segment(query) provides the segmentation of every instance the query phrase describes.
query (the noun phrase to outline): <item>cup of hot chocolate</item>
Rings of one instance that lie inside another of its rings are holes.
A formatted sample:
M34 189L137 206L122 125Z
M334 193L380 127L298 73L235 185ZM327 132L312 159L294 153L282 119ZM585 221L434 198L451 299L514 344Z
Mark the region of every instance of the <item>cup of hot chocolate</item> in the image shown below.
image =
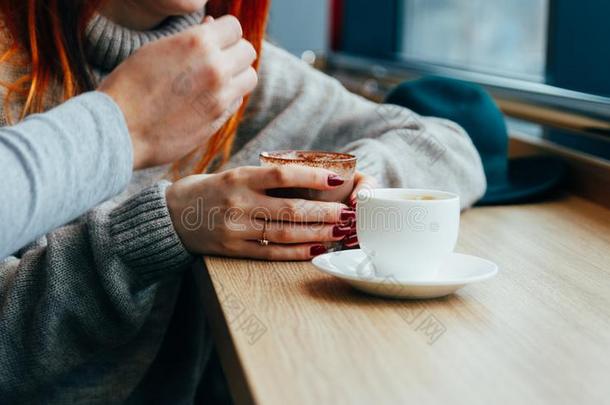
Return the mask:
M342 185L331 190L318 190L298 188L291 188L270 190L269 194L277 197L286 198L298 198L318 201L333 202L346 202L352 191L354 186L354 178L356 170L357 157L345 153L318 151L292 150L283 150L285 151L262 152L260 155L260 162L263 167L278 167L295 165L327 169L337 174L344 182Z

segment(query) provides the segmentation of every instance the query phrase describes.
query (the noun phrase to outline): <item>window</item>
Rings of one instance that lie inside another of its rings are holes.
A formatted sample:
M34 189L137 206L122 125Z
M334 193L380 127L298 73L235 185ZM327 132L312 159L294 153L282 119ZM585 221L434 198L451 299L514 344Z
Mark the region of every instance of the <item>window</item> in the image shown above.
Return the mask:
M544 78L546 55L548 0L410 0L406 0L403 12L404 27L401 53L408 59L432 62L445 65L537 81L542 82Z
M606 22L610 11L610 0L381 0L377 2L366 0L333 0L334 42L329 65L352 64L362 68L373 65L377 71L390 70L411 77L432 74L472 81L484 85L499 101L519 102L519 108L508 111L504 102L505 111L509 116L545 125L532 132L559 144L584 151L610 160L610 52L607 45L610 41L610 25ZM587 118L586 124L548 119L549 115L537 117L527 106L534 106L553 111L565 111Z

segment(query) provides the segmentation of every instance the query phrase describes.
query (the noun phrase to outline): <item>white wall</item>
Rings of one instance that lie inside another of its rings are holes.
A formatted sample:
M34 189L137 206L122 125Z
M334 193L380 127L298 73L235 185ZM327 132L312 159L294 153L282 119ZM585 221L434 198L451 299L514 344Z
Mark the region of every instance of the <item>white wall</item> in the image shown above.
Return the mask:
M305 50L326 50L329 42L329 12L330 8L329 0L272 0L269 22L268 35L269 39L298 56Z

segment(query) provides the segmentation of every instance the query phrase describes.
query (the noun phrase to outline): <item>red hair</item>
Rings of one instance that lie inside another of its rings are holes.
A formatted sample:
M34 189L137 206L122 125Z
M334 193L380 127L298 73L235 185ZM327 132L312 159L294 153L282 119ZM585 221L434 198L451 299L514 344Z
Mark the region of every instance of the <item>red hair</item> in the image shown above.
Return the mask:
M6 62L10 59L14 64L28 69L29 73L18 79L13 83L0 83L8 89L5 105L7 117L10 112L9 103L11 96L18 95L25 99L20 118L23 119L26 115L43 111L45 95L54 80L62 86L64 100L94 87L87 69L83 46L83 40L86 24L100 5L101 0L0 0L0 11L6 35L8 34L10 43L0 61Z
M52 85L57 84L61 86L64 101L81 93L95 89L95 85L88 67L83 44L87 24L105 0L0 0L0 13L4 30L9 37L9 43L4 54L0 56L0 63L10 62L16 65L28 68L28 73L11 83L0 82L7 90L4 107L7 116L10 120L10 101L13 96L21 96L24 102L19 120L28 115L44 111L44 100ZM260 54L264 36L269 5L269 0L211 0L207 6L207 14L217 17L227 14L235 15L241 22L244 32L244 37L251 42ZM208 143L174 165L174 172L177 176L199 151L203 152L193 168L192 173L201 173L207 170L217 156L221 165L229 158L239 124L243 117L247 103L246 99L238 112L221 128L212 136ZM258 69L259 60L253 66Z

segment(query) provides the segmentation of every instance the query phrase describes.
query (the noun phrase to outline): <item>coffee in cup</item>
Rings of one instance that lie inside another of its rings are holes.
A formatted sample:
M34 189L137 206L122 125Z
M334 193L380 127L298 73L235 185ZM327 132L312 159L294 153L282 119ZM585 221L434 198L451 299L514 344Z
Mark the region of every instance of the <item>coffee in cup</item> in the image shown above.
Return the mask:
M360 245L375 267L375 275L379 277L392 277L397 280L420 281L434 280L442 263L454 250L459 232L460 210L459 197L454 193L432 190L408 189L374 189L361 191L357 197L357 232Z

